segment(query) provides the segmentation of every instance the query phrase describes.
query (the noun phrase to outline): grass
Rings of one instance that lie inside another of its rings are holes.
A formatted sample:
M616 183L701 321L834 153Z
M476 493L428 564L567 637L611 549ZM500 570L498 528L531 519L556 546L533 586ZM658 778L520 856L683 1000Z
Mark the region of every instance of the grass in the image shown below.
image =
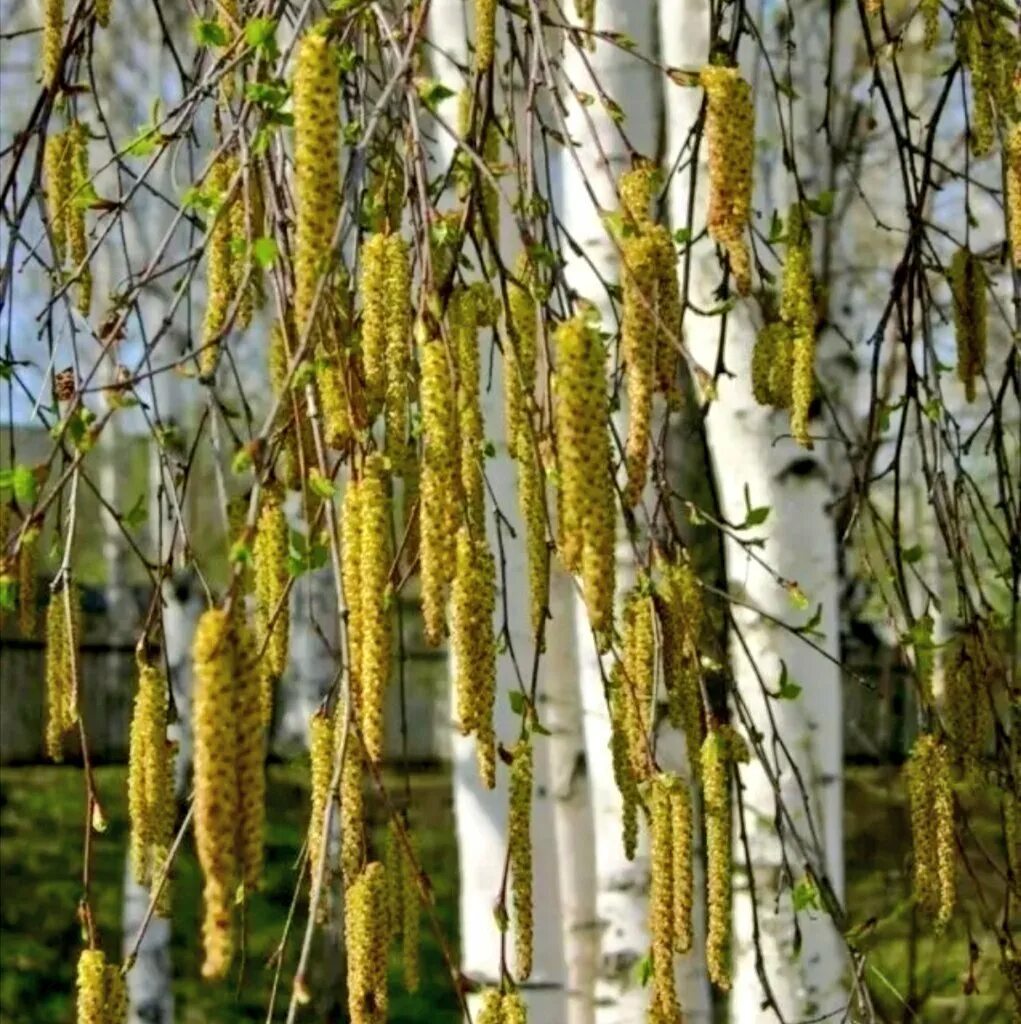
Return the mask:
M847 774L847 889L856 943L869 953L869 986L884 1017L891 1021L997 1024L1008 1019L1006 984L997 969L997 953L977 922L975 886L962 871L959 913L946 935L936 940L927 921L914 918L905 877L910 838L896 769L854 767ZM78 768L39 767L0 770L0 1020L6 1024L64 1024L71 1018L74 965L81 939L75 908L81 895L82 778ZM173 946L176 1020L182 1024L234 1024L264 1020L273 974L266 962L279 942L294 889L297 862L307 811L305 767L298 763L270 766L265 886L248 907L245 967L229 984L210 985L200 980L197 944L200 880L191 842L187 840L175 880ZM435 888L435 912L445 935L453 938L457 931L456 854L448 776L438 771L412 776L412 816L421 856ZM123 768L101 767L96 777L109 827L95 839L92 875L93 906L104 947L111 956L120 949L120 897L126 840ZM399 962L391 962L391 1024L455 1024L457 1006L439 950L423 919L422 987L414 997L402 992ZM317 956L316 963L334 965L333 977L313 976L317 1013L303 1013L301 1020L341 1020L343 993L336 956ZM305 921L304 894L285 954L282 989L286 999ZM986 849L996 849L996 815L988 807L968 822ZM969 955L968 926L979 943L974 963ZM962 990L971 973L977 990L966 997ZM992 878L978 875L987 891L996 892Z

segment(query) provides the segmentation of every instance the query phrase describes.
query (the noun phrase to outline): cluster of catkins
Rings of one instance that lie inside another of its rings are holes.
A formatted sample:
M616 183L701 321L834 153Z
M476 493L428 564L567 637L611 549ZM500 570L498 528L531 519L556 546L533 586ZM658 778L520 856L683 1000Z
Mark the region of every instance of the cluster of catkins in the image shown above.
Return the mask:
M124 976L119 965L107 963L104 951L88 947L80 953L77 968L77 1024L126 1024L128 1009L127 990Z
M45 185L47 215L58 269L68 262L77 282L78 309L86 317L91 307L92 282L88 259L86 212L93 198L89 169L89 136L87 127L76 119L66 131L47 135L43 157L43 173Z
M621 325L622 356L626 365L629 420L626 447L627 485L625 498L629 506L637 505L646 484L654 391L663 392L673 407L680 401L678 379L679 343L674 334L680 323L680 303L674 244L667 228L653 221L650 212L656 175L653 168L644 164L622 175L619 184L622 205L621 248L623 307Z
M525 1004L519 993L513 990L502 991L497 989L488 989L482 994L480 1011L476 1018L477 1024L527 1024L527 1013Z
M391 943L399 943L402 952L404 984L409 993L417 990L420 978L418 938L420 925L419 898L415 869L400 841L400 836L411 843L405 828L392 823L387 838L386 862L374 861L367 863L346 887L346 906L345 929L348 964L347 974L348 1008L351 1024L385 1024L389 999L387 980L388 951Z
M674 955L688 952L692 945L693 868L692 863L693 826L691 799L686 781L670 773L659 773L651 781L649 803L651 843L649 912L651 943L651 972L653 991L649 1014L650 1024L672 1024L681 1018L681 1009L675 988Z
M710 236L727 251L738 292L743 295L751 290L751 261L746 234L751 212L752 178L754 155L754 104L750 86L737 69L718 65L709 65L701 70L700 82L705 91L707 103L706 133L709 151L709 205L707 224Z
M769 318L757 335L752 354L751 373L753 395L760 404L790 410L791 430L796 441L807 448L813 447L808 431L809 412L814 393L815 334L816 308L812 266L811 234L802 204L796 203L790 209L787 225L786 249L778 316Z
M642 576L624 601L622 655L611 674L610 701L612 729L611 745L614 773L623 801L623 841L627 858L634 858L637 844L639 808L644 804L648 814L651 837L650 929L653 995L649 1019L655 1024L677 1021L680 1011L674 984L674 954L688 951L692 941L692 808L689 785L701 781L705 819L708 918L706 956L709 978L723 991L730 987L729 959L731 900L731 819L730 778L733 764L749 759L747 748L739 734L729 725L704 724L701 698L702 674L699 646L705 615L696 574L685 558L658 558L656 577ZM690 780L656 769L652 745L656 679L662 677L671 721L686 732Z

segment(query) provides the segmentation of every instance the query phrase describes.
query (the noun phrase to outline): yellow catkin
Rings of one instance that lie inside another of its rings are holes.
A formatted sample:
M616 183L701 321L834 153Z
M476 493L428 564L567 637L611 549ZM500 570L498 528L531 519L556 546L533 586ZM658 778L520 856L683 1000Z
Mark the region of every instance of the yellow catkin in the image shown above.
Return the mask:
M953 795L949 756L945 747L932 734L922 734L916 740L906 769L913 843L913 884L915 899L924 909L935 915L937 930L942 930L952 915L956 891L956 849L954 835Z
M633 232L644 233L653 227L653 219L650 212L658 177L656 166L648 161L642 160L634 167L621 175L618 184L622 214L626 228Z
M66 212L69 206L72 187L72 164L70 158L69 132L48 135L45 143L43 169L46 199L46 209L55 252L55 263L59 266L63 264L66 256L67 234L67 221Z
M1016 896L1021 896L1021 800L1016 791L1004 791L1002 804L1004 841L1012 888Z
M680 1008L677 997L674 974L674 900L673 819L671 811L671 782L660 775L652 780L650 803L650 863L649 928L651 941L652 997L652 1009L655 1021L674 1021L680 1018Z
M80 953L77 966L77 1024L106 1024L106 959L102 950L86 949Z
M305 453L311 454L311 437L303 398L289 388L288 381L288 369L291 360L289 346L293 341L293 324L290 325L290 340L283 324L278 320L272 325L268 350L268 377L274 396L281 399L281 410L278 420L282 437L282 453L275 466L276 473L284 485L296 488L300 486L303 464L309 463Z
M523 458L525 448L532 445L531 432L527 430L528 404L535 388L537 343L537 304L532 292L535 274L526 251L519 255L514 268L514 280L509 282L507 288L507 310L504 343L505 434L509 454L513 457Z
M997 667L992 652L987 630L977 624L953 639L949 647L945 661L945 689L942 712L955 760L963 765L967 774L972 775L976 772L992 730L993 720L989 689L990 681L996 678Z
M473 536L466 523L458 532L456 546L456 566L452 599L452 642L458 722L463 735L476 735L477 753L482 779L489 789L495 785L495 743L492 720L495 697L496 648L493 623L495 604L495 564L484 535Z
M738 292L746 295L751 288L751 264L746 235L751 210L752 176L755 143L754 128L754 107L751 88L735 67L707 66L701 70L700 81L705 90L708 103L706 127L709 151L709 206L707 221L709 233L727 252Z
M41 76L44 87L53 88L59 83L64 21L64 0L44 0L43 13L41 64Z
M341 568L345 602L347 607L347 639L349 658L349 690L353 707L358 714L361 700L361 686L362 640L363 632L361 608L361 559L362 537L361 500L362 489L358 480L352 477L344 491L342 515L342 553Z
M952 295L957 351L957 376L964 386L966 401L973 402L976 396L976 383L984 371L987 343L987 301L985 272L979 259L966 248L960 248L955 253L950 264L949 277Z
M349 729L340 780L341 839L341 864L345 885L349 885L357 876L365 863L365 818L362 782L364 763L361 743L353 729ZM336 745L340 743L344 716L338 713Z
M514 749L510 770L508 836L514 930L515 974L519 982L531 977L533 955L532 850L531 826L532 796L534 782L533 751L530 737L526 736L519 740Z
M201 377L211 379L215 371L232 296L232 267L230 207L226 200L231 183L231 171L236 162L232 157L221 155L214 162L207 177L207 187L221 202L210 229L207 250L207 291L199 365Z
M386 472L382 454L374 453L366 459L360 484L360 512L359 607L361 633L360 698L359 717L366 758L378 764L383 756L384 727L383 716L386 686L389 678L391 658L391 641L389 572L391 560L390 545L390 502L387 492Z
M648 738L652 725L652 706L655 665L655 639L652 601L646 592L649 583L643 577L625 600L623 615L623 682L629 755L633 775L640 781L647 777L649 770L649 745Z
M174 749L167 739L168 696L167 683L162 673L153 665L141 659L138 666L138 687L135 699L129 739L128 801L131 830L130 837L131 860L136 882L149 887L156 882L164 868L172 839L175 816L173 769ZM164 883L157 910L165 911L169 906L169 887Z
M386 845L387 913L392 939L400 945L404 986L408 992L417 992L420 982L419 941L420 915L417 887L413 868L404 850L395 821L391 821L387 831ZM410 843L410 835L405 828L405 835Z
M649 234L654 244L657 276L657 325L655 349L655 372L657 389L664 394L670 409L679 409L682 403L679 374L681 355L681 308L680 291L677 270L677 252L669 230L661 225L656 225Z
M939 22L940 0L920 0L919 8L923 21L923 46L928 50L934 48L939 41Z
M36 526L29 526L23 532L18 549L17 568L18 572L17 595L19 630L23 638L33 638L38 627L36 570L40 529Z
M329 329L319 332L316 348L316 379L322 411L324 440L329 447L344 448L353 440L356 412L352 404L353 390L349 382L355 333L353 327L353 298L347 273L341 268L333 295L334 300L329 311Z
M475 24L476 28L475 51L475 69L480 73L484 73L490 69L494 60L495 43L496 0L475 0Z
M545 478L538 455L530 443L522 447L518 460L518 475L519 499L524 526L528 569L530 619L534 636L538 634L544 618L548 599L550 566L546 532Z
M243 247L244 260L234 260L234 290L240 292L237 322L239 327L245 328L250 325L254 309L265 302L265 290L261 267L253 254L253 243L263 235L265 227L265 204L259 162L251 158L244 169L240 194L231 208L231 228L234 245ZM246 286L241 290L246 273L248 277Z
M790 405L791 383L791 330L782 320L767 322L759 331L753 347L751 365L751 379L753 396L759 404L785 410Z
M664 680L671 725L683 729L692 777L698 777L700 751L704 735L701 708L701 665L699 647L704 621L704 610L697 576L688 561L663 561L660 566L661 574L657 589L657 603L662 637Z
M261 704L264 724L268 727L272 714L272 697L274 683L282 678L287 666L289 642L289 604L286 595L289 581L288 558L288 526L280 491L269 485L263 492L253 545L254 581L256 601L256 634L260 651L263 683Z
M413 867L406 856L402 856L401 921L403 978L405 987L408 992L416 992L420 985L420 911L418 887Z
M328 270L331 238L339 216L340 185L339 180L339 81L330 46L323 31L314 28L304 35L298 45L293 90L295 145L295 180L296 222L294 259L295 267L295 319L299 337L305 337L309 327L309 318L320 277Z
M264 851L266 723L258 645L255 637L240 613L233 627L235 687L233 712L237 731L237 782L239 794L239 815L237 825L237 843L241 879L247 892L255 891L261 879Z
M387 1013L387 952L388 940L387 929L385 869L381 863L373 862L368 864L347 889L346 933L348 960L348 1006L351 1024L385 1024Z
M480 1008L476 1019L478 1024L504 1024L505 1020L503 1012L504 995L498 990L491 988L484 991L481 996Z
M690 794L685 784L677 778L670 790L670 811L672 822L673 896L673 932L675 949L682 954L690 950L693 942L692 909L694 896L693 881L693 815Z
M407 243L397 235L389 235L387 239L384 268L386 303L385 326L386 335L385 362L385 401L386 451L394 474L404 476L409 464L409 381L412 332L411 277Z
M1007 130L1005 154L1006 202L1007 219L1011 256L1014 267L1021 268L1021 119Z
M442 342L423 328L420 332L421 394L423 448L420 484L421 591L425 638L433 647L442 642L445 631L445 607L455 559L456 522L450 522L455 503L458 451L453 388L446 350Z
M88 201L86 191L90 184L89 163L89 132L81 121L75 121L68 133L69 158L71 166L71 190L70 201L66 208L66 229L69 261L77 278L77 303L79 311L83 316L88 316L91 308L92 282L91 270L88 263L88 243L86 227L86 210Z
M108 964L105 969L105 1017L102 1024L126 1024L128 1009L128 996L125 978L119 966L112 964Z
M802 447L813 448L809 433L810 408L814 395L815 328L815 307L812 262L811 236L806 219L799 204L795 204L790 211L787 227L787 238L780 303L780 315L790 332L791 340L790 415L792 436Z
M626 499L629 506L634 506L640 498L647 479L653 393L655 388L655 353L658 283L656 243L648 234L626 236L622 241L622 266L623 306L621 336L626 372L628 403L628 431L626 443L627 484Z
M79 643L81 614L78 590L72 583L66 583L51 594L47 612L46 633L46 676L47 710L46 739L47 754L55 761L62 761L64 737L78 720L78 690L80 682L80 666Z
M731 917L731 819L729 763L726 733L720 729L713 729L707 733L701 749L701 772L703 781L707 864L707 920L706 959L709 978L720 989L725 991L730 988L729 952Z
M466 515L473 528L478 530L484 527L484 486L483 463L484 426L480 395L479 313L476 293L470 289L457 289L451 297L448 318L452 344L455 350L458 375L457 398L457 420L460 445L460 477Z
M388 297L387 290L387 258L388 236L380 232L369 236L362 249L361 258L360 288L363 304L361 324L361 344L366 390L369 397L370 408L378 410L386 389Z
M527 1024L527 1011L526 1004L517 990L504 993L502 1000L502 1024Z
M985 156L993 150L997 140L999 127L1005 127L1018 119L1021 93L1016 84L1021 60L1021 44L1017 32L1016 19L993 4L975 4L973 9L962 11L957 20L957 47L959 59L971 72L972 107L970 120L972 150L976 156Z
M235 671L233 646L227 615L220 609L210 609L198 621L193 646L194 672L194 830L198 857L204 876L203 975L211 979L224 976L229 966L232 952L232 929L231 914L237 871L235 832L239 811L237 761L238 739L234 708Z
M613 668L611 678L612 683L610 695L611 733L611 752L614 777L622 798L622 838L626 859L633 860L636 852L638 833L638 813L639 796L637 783L631 764L627 731L629 718L628 712L629 698L619 662Z
M598 332L581 314L559 326L555 335L556 369L554 414L560 471L561 501L560 542L562 557L569 571L580 573L590 624L604 646L612 629L615 570L614 555L615 506L609 434L603 344Z
M320 860L323 850L322 840L326 810L330 796L330 787L334 750L334 724L326 713L320 709L310 719L309 747L310 757L310 792L311 806L308 831L308 846L311 877L314 881L320 869Z

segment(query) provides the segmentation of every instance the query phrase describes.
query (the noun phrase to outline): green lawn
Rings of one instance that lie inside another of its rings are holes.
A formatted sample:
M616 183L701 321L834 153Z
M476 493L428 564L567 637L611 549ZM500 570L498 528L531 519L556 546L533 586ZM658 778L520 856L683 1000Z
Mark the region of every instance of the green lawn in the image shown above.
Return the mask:
M961 991L969 972L967 925L978 935L973 886L962 877L961 910L948 934L936 942L925 921L913 922L904 872L909 841L907 818L894 769L853 768L847 778L848 901L855 926L865 926L856 941L870 954L870 988L886 1020L994 1024L1008 1019L1006 987L996 968L998 951L981 938L974 973L978 991L966 998ZM0 771L0 1021L12 1024L67 1024L72 1014L70 994L80 937L75 911L81 892L82 779L78 768L12 768ZM175 881L173 949L178 1022L228 1024L264 1020L273 971L265 963L279 942L295 883L295 867L307 811L307 788L303 764L270 767L266 884L248 909L245 969L226 984L202 983L198 971L199 873L189 839ZM440 772L415 774L412 779L412 815L422 858L435 887L436 913L446 936L456 936L456 848L452 836L449 779ZM92 872L93 905L103 943L110 955L120 949L120 895L125 839L124 769L106 766L96 773L109 828L95 839ZM392 964L391 1024L454 1024L457 1005L437 945L423 920L423 987L414 998L402 992L398 962ZM300 1019L341 1021L342 984L313 978L321 1009ZM282 981L286 998L305 920L304 895L286 952ZM996 849L992 812L971 821L984 845ZM902 1001L914 992L914 1017ZM911 957L913 928L918 939ZM283 1020L281 1000L276 1019ZM321 1008L332 1001L335 1011Z

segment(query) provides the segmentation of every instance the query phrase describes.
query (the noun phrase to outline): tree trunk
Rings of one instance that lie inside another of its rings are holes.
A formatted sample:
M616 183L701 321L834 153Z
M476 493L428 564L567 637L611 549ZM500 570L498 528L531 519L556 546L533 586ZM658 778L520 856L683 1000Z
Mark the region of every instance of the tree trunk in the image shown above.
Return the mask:
M830 1012L844 1005L842 944L832 921L822 910L793 911L791 890L805 879L805 863L840 896L842 889L842 715L839 665L838 566L826 468L818 452L799 448L787 437L787 417L755 404L750 388L750 356L756 328L746 299L727 314L725 365L705 426L718 473L720 512L726 523L742 524L750 506L771 509L765 524L745 533L765 540L754 559L736 538L728 537L725 548L728 588L732 597L731 663L736 701L733 711L747 737L755 729L764 739L740 774L743 815L735 816L735 860L744 865L744 835L751 872L735 871L732 1021L763 1020L766 999L787 1018ZM664 13L664 59L667 64L697 71L708 58L709 12L704 0L685 0ZM691 253L690 303L702 311L714 308L722 271L711 243L700 242ZM696 119L702 91L670 85L668 95L669 158L676 160ZM685 322L685 341L695 360L712 373L720 343L720 317L699 316L689 306ZM674 227L687 226L691 169L684 166L673 182L671 204ZM704 144L700 153L692 238L703 232L708 169ZM775 625L768 615L800 626L819 607L817 648ZM781 169L773 167L757 173L775 203L787 191ZM803 689L795 699L773 699L782 670ZM781 581L793 581L807 597L810 609L799 612ZM758 135L763 137L768 86L761 82ZM801 108L795 132L799 142L810 115ZM822 68L812 63L812 87L822 91ZM795 877L784 878L784 850ZM825 165L805 160L805 170L822 170ZM801 952L797 954L795 919L800 930Z
M550 601L553 617L548 623L544 673L545 686L540 705L541 720L551 733L546 742L549 755L550 794L553 802L554 835L566 977L567 1001L565 1024L595 1024L594 988L599 949L599 928L597 919L595 873L595 834L578 678L577 648L571 619L573 582L555 565L551 566Z
M452 767L459 859L462 971L482 984L499 984L501 936L492 911L500 891L507 848L507 770L498 759L496 788L488 791L480 781L473 739L453 734ZM483 413L488 439L494 443L495 455L486 461L486 474L495 505L513 525L515 540L489 510L486 518L488 539L498 561L498 588L495 627L500 628L505 616L510 628L510 650L498 654L494 724L497 741L512 746L521 724L510 703L510 693L520 687L518 668L527 686L535 652L529 617L528 570L518 506L515 464L507 450L503 419L502 364L497 360L491 382L483 362ZM542 736L537 738L532 826L536 855L533 861L534 952L532 976L522 989L532 1024L561 1024L565 1019L565 974L556 858L541 847L554 836L553 807L549 797L548 764ZM469 65L467 7L461 0L434 0L428 15L429 37L438 50L433 56L435 76L456 95L440 105L439 114L449 126L457 125L458 95L467 82L456 65ZM501 202L501 256L510 264L520 244L509 212ZM454 142L442 128L436 127L435 157L441 167L448 165L454 154ZM474 1018L478 1011L478 997L468 1000ZM501 544L506 564L499 565Z
M566 135L577 144L560 154L561 191L560 206L564 228L582 254L574 255L565 244L567 283L578 295L595 303L603 314L603 330L615 333L615 321L603 281L618 281L619 256L599 217L618 208L616 180L630 166L628 144L644 156L654 155L657 115L655 72L622 49L597 40L592 51L580 51L569 42L563 59L564 90L568 124ZM571 594L579 665L579 685L595 830L596 904L600 949L594 991L596 1024L638 1024L646 1018L650 990L641 986L637 969L648 950L648 848L644 829L634 861L626 860L621 837L622 800L614 779L610 750L611 728L604 687L604 666L595 648L584 605L576 590ZM653 50L654 7L644 2L596 3L596 29L618 31L636 42L636 52L647 53ZM629 538L619 537L617 569L618 596L634 582L635 568ZM680 967L682 1001L698 1014L704 1006L704 986ZM624 118L619 122L598 100L586 106L585 97L597 97L603 92L619 104ZM623 437L624 414L617 414L617 427Z

